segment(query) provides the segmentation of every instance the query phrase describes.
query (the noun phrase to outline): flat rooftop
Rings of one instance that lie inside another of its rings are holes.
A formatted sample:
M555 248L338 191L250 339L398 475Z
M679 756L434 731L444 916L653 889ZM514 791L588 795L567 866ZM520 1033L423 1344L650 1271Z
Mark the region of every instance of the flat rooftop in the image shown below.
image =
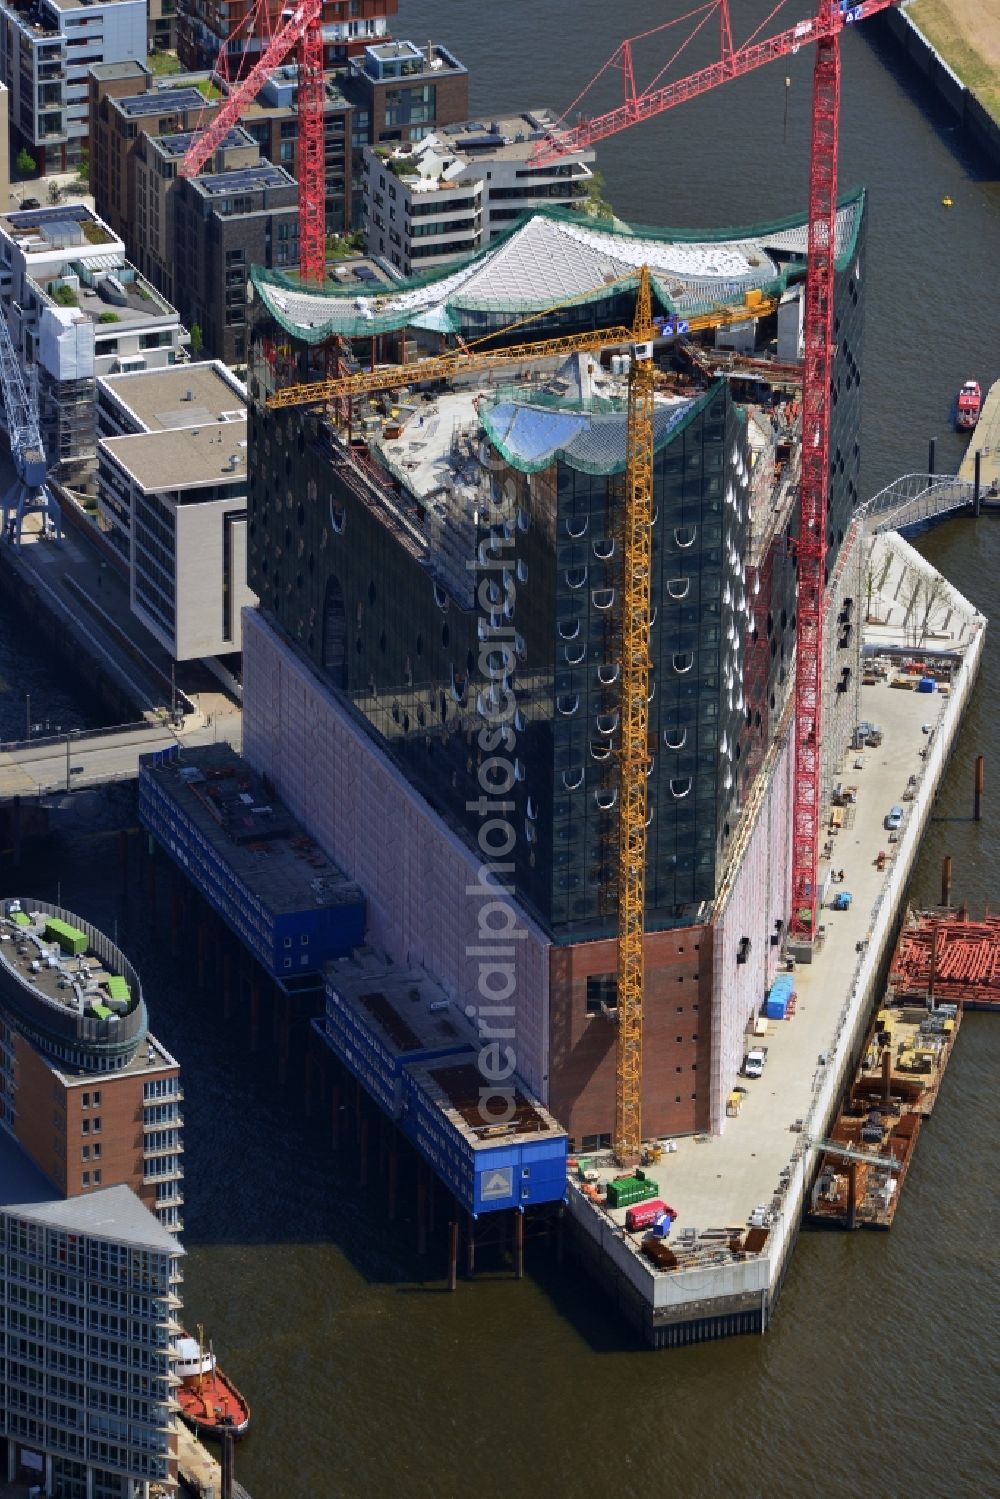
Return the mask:
M108 451L144 491L153 492L213 485L230 485L234 492L247 484L247 423L245 418L225 422L213 421L211 425L186 427L102 439L100 446Z
M122 405L137 424L148 433L231 421L235 412L246 418L246 389L219 360L101 377L99 383Z
M226 197L234 193L244 193L282 187L298 188L296 181L284 167L274 165L263 159L259 165L235 168L221 173L199 176L192 180L195 189L210 199Z
M80 270L95 272L97 276L96 286L87 286L81 279L75 305L60 306L60 310L70 314L82 314L95 324L95 333L98 338L108 337L172 320L179 324L179 314L163 296L134 271L122 255L94 256L81 255L78 259L64 263L54 275L31 280L41 293L51 295L47 288L67 275L79 274ZM106 275L116 278L124 294L124 300L117 299L119 293L102 295L101 288ZM95 352L100 356L102 351L99 343Z
M46 929L55 918L49 913L34 909L28 900L13 903L6 900L0 908L0 965L22 986L51 1004L81 1016L93 1012L98 1005L121 1015L131 1014L141 1002L141 990L133 991L124 980L124 961L119 965L110 957L101 958L88 943L80 954L72 955L64 950L54 936L46 936ZM73 929L84 938L87 934L81 927Z
M491 1123L484 1116L482 1105L483 1074L476 1064L476 1055L472 1051L453 1057L410 1064L407 1071L419 1088L445 1116L454 1129L474 1149L495 1149L498 1143L512 1144L525 1139L537 1139L540 1135L565 1136L565 1131L540 1103L527 1095L514 1077L505 1081L503 1090L512 1111L505 1123Z
M208 101L198 88L191 86L184 86L174 88L158 89L113 101L127 117L135 119L168 113L172 111L183 111L212 107L213 101Z
M140 769L154 780L264 908L275 916L324 907L356 903L363 899L361 888L342 873L327 857L279 800L269 793L257 773L227 744L182 748L179 755L158 763L155 756L140 758Z
M150 137L148 145L168 159L178 159L184 156L193 143L198 139L199 132L191 130ZM227 132L215 150L224 150L242 147L256 147L256 143L251 135L241 126L235 126Z
M16 242L26 255L42 253L50 254L54 250L64 248L79 248L82 255L91 251L123 252L123 244L89 206L80 202L68 202L38 209L21 209L0 215L0 229Z
M399 967L386 957L368 948L359 948L350 956L327 963L324 972L326 983L348 1004L358 1011L366 1028L374 1031L391 1055L401 1058L418 1051L454 1049L472 1044L476 1038L464 1014L446 995L443 989L423 969Z
M397 149L392 159L404 165L409 158L415 163L426 156L445 157L451 162L466 160L471 163L486 157L502 160L528 160L540 142L559 122L549 109L538 109L499 117L489 116L435 128L432 133L411 149ZM570 154L566 161L579 160L582 152ZM551 173L555 168L550 166L539 170ZM460 175L447 185L462 181Z

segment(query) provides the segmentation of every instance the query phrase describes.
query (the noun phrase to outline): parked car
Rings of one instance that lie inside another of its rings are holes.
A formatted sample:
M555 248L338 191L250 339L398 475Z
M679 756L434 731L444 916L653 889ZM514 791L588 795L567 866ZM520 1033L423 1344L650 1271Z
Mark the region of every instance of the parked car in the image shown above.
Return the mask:
M753 1079L760 1078L767 1060L767 1047L753 1048L745 1055L742 1071L745 1077Z
M26 197L21 202L20 207L24 210L36 210L42 207L41 201L33 197Z
M894 805L884 819L884 825L887 830L895 831L900 829L904 818L904 810L900 805Z

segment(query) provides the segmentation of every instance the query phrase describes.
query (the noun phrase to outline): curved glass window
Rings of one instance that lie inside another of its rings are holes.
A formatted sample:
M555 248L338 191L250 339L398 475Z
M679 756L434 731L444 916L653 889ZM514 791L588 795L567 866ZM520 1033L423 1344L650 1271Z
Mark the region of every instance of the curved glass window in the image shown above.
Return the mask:
M566 584L569 588L574 590L582 588L587 583L588 571L586 567L566 570L565 579Z
M615 593L614 588L592 590L592 601L595 609L607 611L612 608L614 603Z
M666 748L677 751L685 746L687 739L687 727L663 729L663 740Z
M693 782L693 778L689 776L681 778L671 778L669 785L671 793L677 800L687 796L691 791Z
M672 661L675 672L679 674L685 674L691 670L694 664L695 657L693 652L676 652L673 656Z
M620 666L616 663L614 664L604 664L598 667L598 678L602 685L610 685L617 681L620 673Z
M693 525L689 526L675 527L673 533L675 545L680 549L688 549L693 545L696 539L697 531L697 527Z
M447 595L445 589L438 583L434 581L433 588L433 595L435 604L441 609L445 609L447 605Z
M556 699L556 708L560 715L565 716L571 716L577 712L579 705L579 695L559 695Z
M601 714L597 715L596 723L599 732L604 735L609 735L613 734L618 725L619 720L619 716L617 712L606 714Z
M564 658L567 664L573 665L580 664L584 661L586 654L586 644L580 644L568 645L564 647Z
M612 747L607 741L599 739L591 740L591 752L592 758L600 762L606 761L611 758L612 751Z
M613 537L601 539L595 539L592 544L595 557L600 560L609 560L613 557L615 549L615 541Z
M564 640L573 640L579 635L580 629L580 622L577 618L576 620L569 620L559 621L557 627L560 638Z
M573 768L562 772L562 780L564 788L568 790L574 790L582 786L585 778L585 770L582 766L578 768Z
M585 516L580 518L574 517L567 517L565 521L565 528L567 535L573 539L580 539L586 535L589 525L589 518Z
M690 590L690 578L675 578L667 581L666 585L667 593L672 599L679 600L686 598Z
M617 800L617 790L612 790L608 791L604 790L597 790L594 794L595 804L603 811L607 811L613 808Z

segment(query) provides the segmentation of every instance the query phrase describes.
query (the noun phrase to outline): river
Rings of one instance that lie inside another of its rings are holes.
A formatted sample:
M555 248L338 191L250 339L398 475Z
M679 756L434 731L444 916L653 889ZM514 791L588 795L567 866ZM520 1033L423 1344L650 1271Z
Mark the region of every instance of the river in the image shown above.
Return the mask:
M126 877L100 819L29 847L18 885L45 897L54 894L118 935L143 976L155 1031L183 1062L186 1103L186 1304L189 1321L201 1320L254 1407L254 1429L237 1453L237 1473L256 1499L358 1499L397 1492L411 1499L515 1499L541 1493L590 1499L665 1491L730 1499L984 1496L1000 1492L994 1414L998 1393L995 1150L999 1127L1000 1020L967 1016L936 1113L922 1135L891 1235L802 1235L769 1334L659 1354L639 1350L588 1280L529 1242L527 1280L517 1285L497 1262L451 1297L442 1291L443 1258L416 1259L412 1200L390 1227L377 1187L362 1193L350 1154L339 1157L292 1112L266 1061L249 1057L244 1035L224 1026L216 996L198 990L192 953L151 924L134 866ZM926 462L927 438L939 434L938 468L955 469L962 447L949 430L949 406L962 379L1000 377L1000 306L995 287L1000 226L1000 186L955 152L955 142L861 35L845 36L841 184L870 187L866 310L864 463L867 493ZM752 224L802 209L806 194L811 56L805 51L600 147L607 193L622 218L679 227ZM650 25L650 4L593 0L401 0L398 35L446 42L469 67L476 112L544 104L563 109L624 35ZM918 900L935 899L942 853L955 855L955 894L977 906L999 897L995 785L1000 649L992 642L912 888ZM989 615L1000 565L1000 526L955 520L925 537L923 549ZM986 821L971 823L972 759L987 754ZM734 24L744 36L770 9L769 0L734 0ZM15 668L0 642L0 671L10 689ZM787 144L783 143L784 73L790 77ZM7 693L0 695L0 738L8 733Z

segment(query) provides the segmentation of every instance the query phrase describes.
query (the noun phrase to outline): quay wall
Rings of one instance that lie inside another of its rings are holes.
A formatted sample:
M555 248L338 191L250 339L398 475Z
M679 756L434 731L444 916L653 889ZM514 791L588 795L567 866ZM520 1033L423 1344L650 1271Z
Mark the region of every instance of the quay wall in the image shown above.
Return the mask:
M904 8L890 8L867 24L881 31L904 56L936 98L956 116L969 140L995 164L1000 166L1000 122L993 118L972 90L966 86Z
M20 566L12 547L0 544L0 585L21 614L31 622L33 631L43 639L50 655L73 667L73 681L81 692L93 695L115 723L133 721L141 717L148 705L111 659L101 659L97 654L96 643L74 628L74 617L71 610L58 608L45 591L37 586L28 570Z
M902 837L882 891L873 908L869 930L847 988L833 1040L814 1077L812 1101L788 1164L784 1182L775 1182L776 1215L764 1254L750 1259L671 1272L657 1272L605 1213L571 1186L566 1198L574 1250L647 1344L656 1349L750 1332L764 1333L773 1314L819 1160L806 1142L826 1135L852 1070L898 930L907 888L942 775L958 732L979 670L985 637L982 623L965 651L963 664L928 751ZM781 776L773 777L767 800L781 797ZM759 816L768 816L766 801Z

